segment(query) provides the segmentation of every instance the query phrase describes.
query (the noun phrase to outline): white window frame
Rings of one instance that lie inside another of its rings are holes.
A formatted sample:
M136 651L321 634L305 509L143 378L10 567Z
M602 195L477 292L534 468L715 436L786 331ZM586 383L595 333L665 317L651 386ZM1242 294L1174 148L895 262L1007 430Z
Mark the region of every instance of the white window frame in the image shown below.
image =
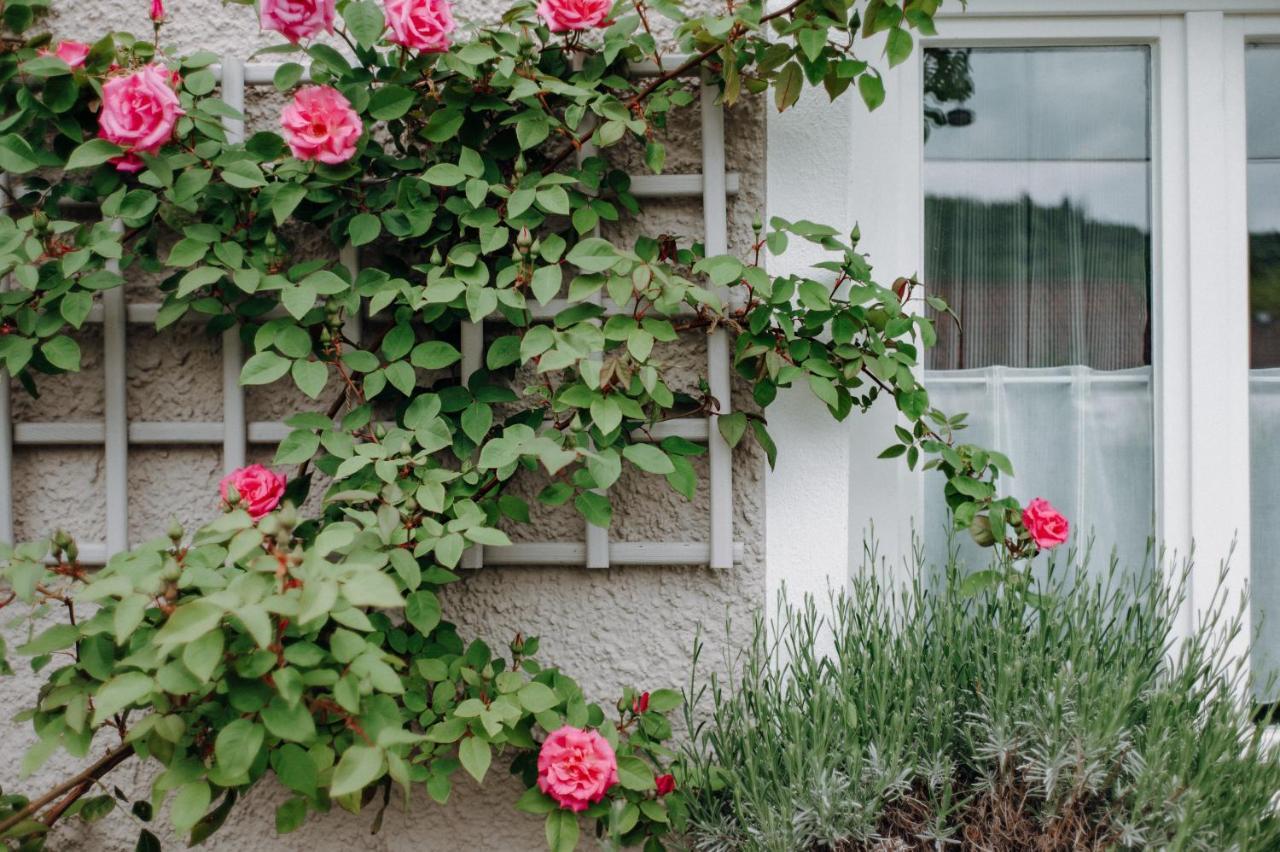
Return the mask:
M1232 551L1225 589L1232 606L1247 589L1249 570L1248 278L1244 90L1245 42L1280 40L1280 7L1272 0L972 0L966 9L943 7L936 37L920 39L920 46L1145 45L1152 50L1152 318L1157 537L1167 550L1170 570L1193 549L1196 559L1182 628L1189 633L1218 590L1221 562ZM771 417L782 461L766 482L767 585L771 601L842 586L863 561L862 537L873 525L882 556L891 566L904 565L923 506L921 476L908 474L900 460L878 461L875 457L891 440L892 410L831 427L820 404L793 390ZM877 272L887 277L924 270L922 54L918 48L907 62L885 74L888 99L870 115L854 96L829 104L824 94L812 92L793 109L768 117L768 204L770 215L812 218L849 229L857 221ZM802 271L812 259L801 254L773 260L773 272ZM844 195L815 210L813 198L829 199L832 184L848 187ZM1248 628L1236 640L1241 651L1248 639Z

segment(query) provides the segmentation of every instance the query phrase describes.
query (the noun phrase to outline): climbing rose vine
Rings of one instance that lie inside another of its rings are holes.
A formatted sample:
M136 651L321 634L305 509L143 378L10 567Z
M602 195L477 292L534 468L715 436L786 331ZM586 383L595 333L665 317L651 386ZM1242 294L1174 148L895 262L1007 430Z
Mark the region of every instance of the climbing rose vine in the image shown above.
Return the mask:
M439 590L466 577L457 569L467 547L508 545L507 527L530 521L530 504L510 484L538 471L548 482L535 499L610 525L613 487L626 468L659 478L692 499L701 444L652 434L656 423L713 416L718 441L754 441L775 462L766 413L781 387L806 386L838 418L884 404L901 413L887 456L941 471L957 526L1014 560L1065 538L1065 521L996 493L998 477L1012 473L1004 455L957 440L963 420L938 411L917 379L920 349L935 340L917 280L874 276L857 237L811 221L762 221L741 254L708 255L701 240L659 235L610 237L641 208L611 151L631 145L660 173L668 117L694 102L690 74L713 80L726 104L765 93L784 110L810 85L838 98L852 88L873 108L885 97L877 62L902 63L917 32L930 33L937 0L797 0L768 13L757 0L696 14L673 2L519 1L492 24L461 20L445 0L259 0L259 22L282 38L274 85L286 103L278 116L242 140L227 132L244 118L218 97L216 55L167 51L163 26L182 11L153 4L154 34L55 43L38 21L49 0L0 2L0 167L6 176L0 230L0 364L33 392L43 377L80 368L79 330L101 294L142 273L162 279L157 328L194 321L244 342L243 385L293 384L316 404L293 414L271 465L237 470L219 488L225 512L193 531L176 526L91 570L67 534L0 549L9 601L29 605L29 637L16 651L47 679L27 714L38 737L22 769L32 773L59 749L89 764L45 795L1 799L0 838L33 845L59 818L98 818L117 804L94 784L135 756L161 766L148 800L131 804L144 824L164 803L174 830L196 843L218 829L239 799L270 774L292 794L275 815L281 833L330 808L382 810L392 791L446 802L455 784L484 781L499 756L526 788L516 807L544 818L551 848L573 849L585 824L608 844L659 848L682 824L687 780L666 746L679 693L625 689L612 708L590 703L571 676L537 660L537 638L465 642L441 611ZM731 413L700 384L672 383L673 351L718 328L731 333L736 380L756 409ZM774 274L767 263L799 239L826 253L808 274ZM461 363L463 323L487 321L481 363ZM335 259L348 244L377 257L355 274ZM685 58L672 60L654 33L665 31ZM627 69L647 60L659 73L636 79ZM863 37L882 34L884 50L863 51ZM138 848L155 848L157 836L144 827Z

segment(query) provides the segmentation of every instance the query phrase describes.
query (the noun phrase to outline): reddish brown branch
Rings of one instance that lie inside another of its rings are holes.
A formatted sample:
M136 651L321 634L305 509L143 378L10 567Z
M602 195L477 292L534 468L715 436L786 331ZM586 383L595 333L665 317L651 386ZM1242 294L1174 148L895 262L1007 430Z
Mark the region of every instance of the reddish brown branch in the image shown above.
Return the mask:
M0 836L16 825L30 818L61 797L66 797L55 806L46 819L46 825L51 825L64 811L90 788L94 782L106 775L134 754L133 744L125 744L111 751L80 773L55 787L32 801L26 806L0 822Z

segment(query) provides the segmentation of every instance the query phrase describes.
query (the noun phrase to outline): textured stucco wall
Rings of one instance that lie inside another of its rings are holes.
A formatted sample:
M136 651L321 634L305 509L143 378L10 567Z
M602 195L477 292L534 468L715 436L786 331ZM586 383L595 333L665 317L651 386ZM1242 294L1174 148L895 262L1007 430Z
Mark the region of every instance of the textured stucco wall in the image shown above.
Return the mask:
M698 623L708 628L704 660L718 661L738 643L725 641L723 625L729 616L740 635L764 595L762 458L755 449L740 449L734 461L736 538L746 544L745 561L728 572L686 567L624 567L595 572L569 568L484 569L447 593L446 612L468 636L481 636L499 648L518 631L543 637L541 656L577 677L592 698L611 704L623 685L678 687L687 681L690 650ZM273 811L282 797L266 782L238 806L231 822L206 845L213 849L532 850L544 848L541 821L512 810L518 787L496 764L483 790L461 775L449 805L440 809L419 790L408 809L394 802L378 835L369 835L372 812L354 816L341 811L313 818L297 833L276 838ZM213 421L221 417L219 343L200 333L156 333L144 326L129 327L129 417L138 420ZM59 524L86 541L103 541L105 512L101 447L20 449L15 456L14 492L18 538L40 536ZM130 449L130 535L134 540L160 534L173 516L190 524L214 513L221 462L218 447ZM691 505L669 490L662 478L628 474L619 485L613 536L620 540L706 540L706 487ZM164 38L183 52L198 48L245 53L277 41L259 33L253 11L212 0L168 0L172 19ZM43 382L39 401L14 388L14 418L24 422L102 418L102 334L91 328L80 337L87 361L81 374ZM731 247L749 243L751 217L764 206L764 123L761 103L751 101L728 111L729 168L742 173L742 192L731 203ZM0 787L35 793L75 766L60 755L33 779L17 780L19 757L32 740L29 725L10 721L31 699L39 682L18 659L18 674L0 683ZM145 0L54 0L56 36L89 40L112 28L148 33ZM71 823L55 832L50 849L132 850L137 827L120 812L93 826ZM648 202L641 225L646 232L702 236L698 202ZM675 120L668 132L668 174L700 169L697 108ZM535 526L512 532L526 540L581 539L582 523L576 513L544 510ZM313 404L293 392L253 390L247 403L250 420L277 418ZM692 377L705 370L704 342L695 338L669 357ZM111 777L131 795L144 794L152 772L132 762ZM455 4L462 19L493 16L506 5L464 0ZM250 110L251 121L269 121L274 112L263 105ZM251 460L270 461L270 447L250 448ZM146 283L133 282L134 299Z

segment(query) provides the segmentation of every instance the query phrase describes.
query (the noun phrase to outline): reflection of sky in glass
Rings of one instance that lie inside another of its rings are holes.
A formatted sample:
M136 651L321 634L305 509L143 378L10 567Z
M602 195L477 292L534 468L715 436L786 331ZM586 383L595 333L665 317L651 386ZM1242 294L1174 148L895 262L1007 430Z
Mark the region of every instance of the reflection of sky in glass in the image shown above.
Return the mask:
M973 123L962 127L947 126L931 128L924 152L927 159L1006 160L1148 160L1149 150L1147 112L1149 51L1144 47L1096 48L976 49L969 55L975 94L962 106L973 113ZM942 107L947 110L958 105L950 102Z
M1249 201L1248 218L1250 231L1255 233L1280 232L1280 45L1252 45L1246 52L1247 141L1249 162Z
M928 195L935 197L963 197L986 202L1015 201L1026 195L1038 206L1060 206L1065 199L1095 222L1130 225L1146 231L1149 225L1148 166L1146 162L1099 161L1091 162L1061 161L1007 162L967 161L963 163L926 161L924 168L924 179Z
M1148 49L1143 47L1094 48L974 49L969 56L974 95L962 104L949 102L938 105L944 113L961 107L972 120L965 126L931 126L925 146L927 194L934 197L964 197L986 202L1015 201L1027 195L1037 205L1057 206L1066 201L1097 222L1149 228L1149 194Z

